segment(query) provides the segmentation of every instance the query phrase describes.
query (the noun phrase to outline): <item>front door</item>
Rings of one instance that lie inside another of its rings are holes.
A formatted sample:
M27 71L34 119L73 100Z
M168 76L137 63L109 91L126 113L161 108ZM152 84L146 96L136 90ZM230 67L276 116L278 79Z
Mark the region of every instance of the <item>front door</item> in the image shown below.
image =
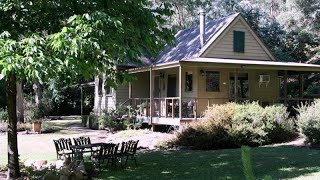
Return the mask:
M235 98L245 99L249 98L249 86L248 73L237 73L237 75L234 74L236 73L230 73L229 85L229 94L231 99L237 99ZM235 81L237 84L237 88L235 92L235 89ZM235 95L236 94L238 95Z
M168 75L167 91L167 97L176 97L176 75L174 74L172 75Z

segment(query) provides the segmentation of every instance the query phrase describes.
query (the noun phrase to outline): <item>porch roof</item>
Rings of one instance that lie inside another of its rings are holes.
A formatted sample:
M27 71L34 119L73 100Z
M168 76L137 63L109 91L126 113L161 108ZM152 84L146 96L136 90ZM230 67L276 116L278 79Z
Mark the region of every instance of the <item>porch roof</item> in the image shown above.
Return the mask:
M226 69L227 68L236 68L238 67L244 69L260 69L283 70L288 70L307 71L311 71L320 72L320 65L292 62L280 62L274 61L248 60L232 59L212 58L192 58L194 59L181 60L180 63L186 62L193 63L202 63L206 64L207 67L208 63L224 65Z
M252 69L275 70L282 70L303 71L316 72L320 72L320 65L292 62L281 62L273 61L251 60L231 59L213 58L194 58L190 59L182 60L179 61L159 64L155 64L148 66L137 68L129 69L129 72L133 73L149 71L151 67L154 70L167 69L180 66L180 65L185 66L185 65L189 66L208 67L208 63L209 64L213 65L218 68L229 68Z

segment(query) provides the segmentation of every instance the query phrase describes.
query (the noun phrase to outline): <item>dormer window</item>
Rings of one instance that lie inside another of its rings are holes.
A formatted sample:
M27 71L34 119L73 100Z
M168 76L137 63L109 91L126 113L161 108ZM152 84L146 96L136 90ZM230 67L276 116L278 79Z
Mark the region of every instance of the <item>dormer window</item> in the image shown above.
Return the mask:
M244 53L245 45L245 32L239 31L233 31L233 46L234 52L240 53Z

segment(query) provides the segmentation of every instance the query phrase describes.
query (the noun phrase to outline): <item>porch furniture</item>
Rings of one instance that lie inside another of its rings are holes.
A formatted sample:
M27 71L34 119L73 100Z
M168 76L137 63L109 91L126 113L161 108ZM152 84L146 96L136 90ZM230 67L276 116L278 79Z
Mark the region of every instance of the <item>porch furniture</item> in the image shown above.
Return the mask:
M89 144L90 146L91 142L90 137L79 137L77 138L73 138L75 146L83 145L87 145ZM86 148L82 149L82 153L87 153L87 152L92 154L93 152L93 148L91 147Z
M122 166L122 158L124 157L126 158L125 165L126 167L128 159L136 161L135 162L136 167L137 165L136 156L136 152L139 140L135 141L131 140L127 142L122 142L122 145L120 151L118 155L118 157L121 163L121 168Z
M74 154L74 158L77 160L82 160L83 162L83 153L90 152L91 154L91 156L99 150L95 150L95 149L99 149L102 146L106 144L107 143L91 143L89 144L85 144L71 145L70 147L72 150Z
M101 163L104 163L105 160L107 160L107 166L110 162L111 163L111 167L115 167L116 166L116 162L118 158L118 150L119 144L107 143L105 143L100 146L98 151L96 152L98 153L94 153L91 158L93 162L98 164L98 167L100 171L101 169Z
M57 140L53 140L56 150L57 155L57 159L62 159L62 156L65 155L71 155L71 158L73 158L73 151L71 147L72 145L71 139L69 138L61 138Z

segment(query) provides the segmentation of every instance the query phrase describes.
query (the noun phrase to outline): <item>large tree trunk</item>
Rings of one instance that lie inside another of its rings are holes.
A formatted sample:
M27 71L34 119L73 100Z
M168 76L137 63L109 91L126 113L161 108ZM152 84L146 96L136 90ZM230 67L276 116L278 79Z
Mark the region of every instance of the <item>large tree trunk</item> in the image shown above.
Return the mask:
M24 105L23 93L22 82L17 82L17 109L17 120L20 122L24 122L24 108L23 103Z
M8 150L8 179L15 179L19 177L20 177L19 160L18 154L17 133L17 124L16 103L16 97L17 93L16 88L16 78L14 74L7 76L6 82L7 92L8 112L9 119L8 128Z

